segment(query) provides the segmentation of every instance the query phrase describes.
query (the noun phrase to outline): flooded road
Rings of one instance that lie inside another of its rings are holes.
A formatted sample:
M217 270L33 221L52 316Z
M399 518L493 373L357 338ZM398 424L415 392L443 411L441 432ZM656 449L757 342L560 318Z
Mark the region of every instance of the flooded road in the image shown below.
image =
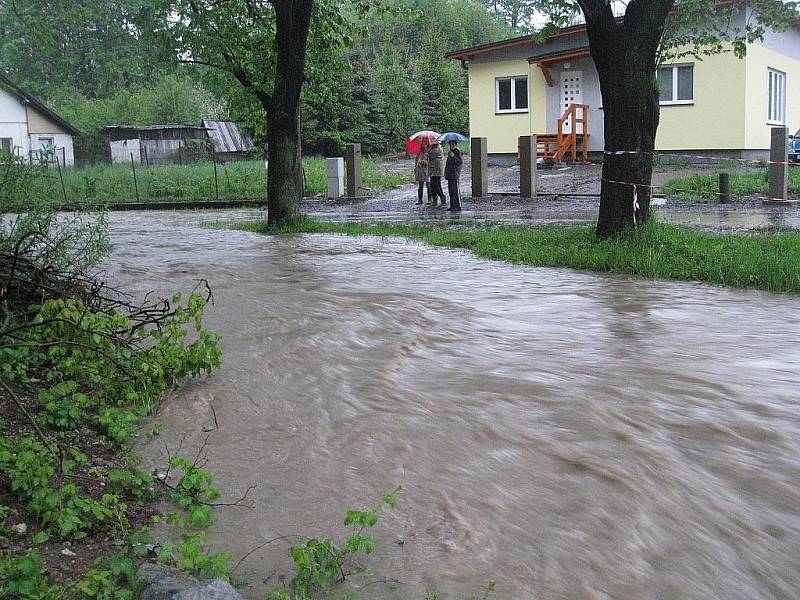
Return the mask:
M160 465L185 433L184 454L191 455L209 435L209 465L228 500L238 498L252 482L254 509L218 508L209 534L214 550L231 550L235 561L265 541L288 533L345 537L340 523L347 508L365 508L398 483L404 486L396 511L382 513L375 531L377 553L363 562L381 579L399 579L397 592L375 583L362 590L361 598L422 599L428 589L459 600L496 578L499 599L787 599L800 597L800 298L758 292L507 265L404 241L330 236L270 236L196 228L204 213L118 213L111 216L115 252L106 264L110 277L135 292L189 290L201 276L213 285L217 305L208 309L207 325L223 334L223 368L206 379L187 384L164 405L153 421L163 424L162 436L140 446L148 466ZM236 572L255 584L243 594L256 599L294 573L282 540L251 553Z

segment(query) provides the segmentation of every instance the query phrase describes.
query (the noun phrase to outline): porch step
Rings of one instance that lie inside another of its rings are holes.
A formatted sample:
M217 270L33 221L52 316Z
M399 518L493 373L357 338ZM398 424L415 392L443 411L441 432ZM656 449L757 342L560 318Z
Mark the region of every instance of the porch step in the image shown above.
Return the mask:
M571 155L572 143L567 137L562 135L559 141L559 134L537 134L537 156L552 160L559 163L567 154ZM574 142L575 148L575 153L585 154L584 149L588 150L589 134L576 133Z

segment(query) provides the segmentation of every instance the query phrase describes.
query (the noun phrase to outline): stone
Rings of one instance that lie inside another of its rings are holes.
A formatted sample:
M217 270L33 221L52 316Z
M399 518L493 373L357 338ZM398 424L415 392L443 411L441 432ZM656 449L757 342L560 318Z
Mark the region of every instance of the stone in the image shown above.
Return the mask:
M160 481L166 481L169 469L169 468L165 466L157 467L151 472L153 477Z
M217 579L211 581L201 582L190 575L172 568L151 563L143 563L138 569L138 577L144 581L146 585L138 597L139 600L242 600L241 595L227 582Z
M67 548L63 548L60 553L65 556L72 557L76 556L76 553Z
M11 527L11 531L17 536L21 536L25 535L27 531L27 527L26 523L22 522L14 525Z

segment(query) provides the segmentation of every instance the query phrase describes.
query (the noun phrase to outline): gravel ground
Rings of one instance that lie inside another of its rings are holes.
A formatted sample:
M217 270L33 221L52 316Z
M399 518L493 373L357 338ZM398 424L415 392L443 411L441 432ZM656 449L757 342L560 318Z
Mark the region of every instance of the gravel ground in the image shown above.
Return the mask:
M397 189L356 200L306 199L303 209L316 218L338 221L381 221L396 222L461 219L470 219L517 222L566 223L589 222L596 219L599 205L599 197L571 196L569 194L599 194L601 167L593 164L539 170L537 180L539 194L553 194L532 200L521 200L518 195L519 166L489 166L489 196L485 198L466 198L462 200L463 211L456 216L438 207L416 206L416 185L403 186ZM742 199L729 204L692 203L666 198L655 198L653 204L660 220L687 225L713 231L748 231L769 227L800 229L800 206L778 207L764 207L759 200ZM660 167L654 170L653 184L658 186L672 179L699 174L717 173L715 169L706 167L672 168ZM414 167L410 159L387 162L382 168L395 172L409 171ZM462 193L466 196L471 188L469 161L467 156L461 182Z

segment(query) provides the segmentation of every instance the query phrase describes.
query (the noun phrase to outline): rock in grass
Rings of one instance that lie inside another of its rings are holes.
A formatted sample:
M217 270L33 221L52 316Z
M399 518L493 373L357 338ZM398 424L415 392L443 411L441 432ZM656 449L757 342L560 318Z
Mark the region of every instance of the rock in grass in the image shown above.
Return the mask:
M186 573L164 566L151 563L143 563L139 568L138 577L147 583L139 596L139 600L242 600L240 594L228 583L218 579L206 582L201 582Z
M26 523L22 522L14 525L11 527L11 531L17 536L21 536L25 535L27 531L27 527Z
M76 553L67 548L65 548L61 550L61 554L65 556L72 557L76 556Z

